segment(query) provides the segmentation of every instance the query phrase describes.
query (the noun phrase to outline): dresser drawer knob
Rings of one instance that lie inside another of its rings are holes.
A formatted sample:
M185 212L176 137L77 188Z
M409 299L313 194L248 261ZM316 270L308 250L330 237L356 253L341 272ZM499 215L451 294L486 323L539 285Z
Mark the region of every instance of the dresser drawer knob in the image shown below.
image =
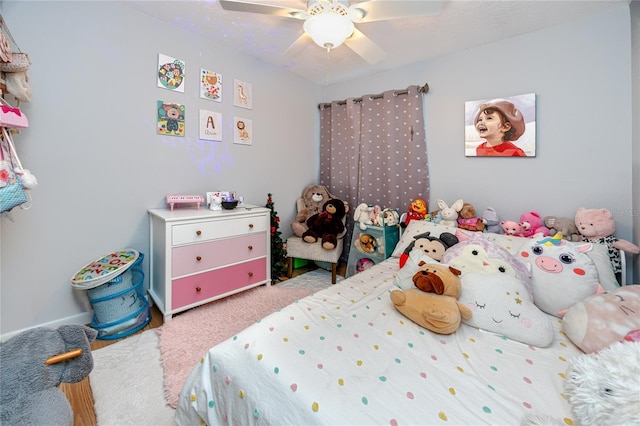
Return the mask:
M248 248L249 250L253 250L253 246L251 245L249 245Z
M202 233L199 229L197 232L196 230L196 235L199 236L201 236Z
M253 277L253 272L249 272L248 275L249 277Z
M249 228L251 229L255 226L253 224L249 224Z
M201 256L196 256L196 259L199 263L202 259Z
M201 287L197 286L199 287L196 287L196 291L199 292L202 290Z

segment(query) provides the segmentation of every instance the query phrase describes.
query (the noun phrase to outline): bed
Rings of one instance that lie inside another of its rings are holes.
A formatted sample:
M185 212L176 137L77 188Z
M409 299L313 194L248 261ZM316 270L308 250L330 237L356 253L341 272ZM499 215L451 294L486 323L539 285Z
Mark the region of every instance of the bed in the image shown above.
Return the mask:
M390 293L398 288L398 256L410 236L422 231L408 228L392 257L338 284L302 299L265 318L231 338L209 350L195 367L183 387L176 413L176 421L182 425L209 424L295 424L299 425L372 424L404 425L409 424L519 424L524 415L542 413L550 415L567 424L574 422L569 405L563 396L564 375L571 359L582 353L562 331L560 318L547 314L553 335L551 343L545 347L538 347L464 324L453 334L443 335L429 331L403 316L390 302ZM508 248L514 243L507 241L504 246Z

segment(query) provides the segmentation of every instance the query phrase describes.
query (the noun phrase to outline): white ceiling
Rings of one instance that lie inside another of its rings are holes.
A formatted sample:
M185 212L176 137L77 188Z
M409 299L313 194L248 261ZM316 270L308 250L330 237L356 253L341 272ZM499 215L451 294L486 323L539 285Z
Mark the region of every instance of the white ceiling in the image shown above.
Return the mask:
M439 16L411 18L356 24L357 28L387 52L387 57L380 62L371 66L345 45L340 46L329 53L311 42L295 54L282 55L292 43L303 33L301 20L243 12L230 12L223 10L217 0L174 0L170 1L127 1L130 6L152 16L198 34L206 38L288 70L318 84L324 85L355 78L477 46L501 39L515 36L586 16L622 4L628 4L631 0L578 0L564 1L542 0L502 0L492 1L470 0L442 0L442 12ZM306 0L251 0L252 2L306 9Z

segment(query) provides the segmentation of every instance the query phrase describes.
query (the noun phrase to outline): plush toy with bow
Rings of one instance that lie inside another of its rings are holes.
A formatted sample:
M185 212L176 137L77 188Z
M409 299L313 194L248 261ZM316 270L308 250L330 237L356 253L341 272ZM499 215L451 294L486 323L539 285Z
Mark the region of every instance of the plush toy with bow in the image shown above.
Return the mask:
M621 272L621 259L619 249L633 254L640 254L640 247L628 241L619 239L614 236L615 230L615 223L611 212L605 208L595 209L583 208L581 207L577 209L575 217L575 224L584 241L603 244L607 245L613 270L617 274Z
M406 317L422 327L439 334L452 334L459 328L462 318L471 318L471 312L469 308L457 300L461 293L460 271L450 266L422 262L420 265L421 269L414 275L413 280L416 287L405 290L393 290L390 294L391 301L396 309Z
M314 243L320 239L322 242L322 247L327 250L332 250L336 247L338 238L345 230L343 219L346 213L344 202L338 199L330 199L324 204L321 212L310 217L307 221L308 230L303 234L302 238L305 242Z

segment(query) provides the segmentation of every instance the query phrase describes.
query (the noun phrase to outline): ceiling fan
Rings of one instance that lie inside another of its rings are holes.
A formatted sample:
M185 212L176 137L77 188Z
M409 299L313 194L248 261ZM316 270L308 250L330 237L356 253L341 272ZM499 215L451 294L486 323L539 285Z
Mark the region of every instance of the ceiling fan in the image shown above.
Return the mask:
M309 0L306 10L275 5L238 0L218 0L224 10L231 11L248 12L303 20L304 33L289 47L285 53L289 53L305 45L310 37L319 46L325 48L328 52L344 43L366 61L371 64L377 63L386 56L384 50L356 28L355 24L387 20L436 15L441 11L441 0L369 0L350 3L346 0Z

